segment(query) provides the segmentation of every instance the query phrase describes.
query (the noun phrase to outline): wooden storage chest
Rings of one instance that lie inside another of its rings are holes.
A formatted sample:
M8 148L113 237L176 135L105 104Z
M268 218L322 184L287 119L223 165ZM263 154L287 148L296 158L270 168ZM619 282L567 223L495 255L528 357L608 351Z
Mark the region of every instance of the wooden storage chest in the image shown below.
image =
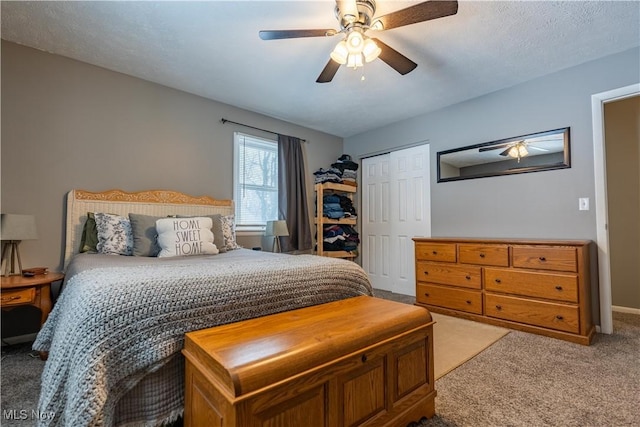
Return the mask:
M366 296L362 296L193 332L186 334L183 353L186 357L185 426L227 427L280 426L330 427L347 426L404 426L413 421L434 415L436 394L433 373L433 323L429 311L424 308Z
M415 238L416 268L416 303L433 311L563 339L587 345L592 341L595 330L591 314L591 269L595 264L593 257L593 242L580 240L522 240L443 238Z

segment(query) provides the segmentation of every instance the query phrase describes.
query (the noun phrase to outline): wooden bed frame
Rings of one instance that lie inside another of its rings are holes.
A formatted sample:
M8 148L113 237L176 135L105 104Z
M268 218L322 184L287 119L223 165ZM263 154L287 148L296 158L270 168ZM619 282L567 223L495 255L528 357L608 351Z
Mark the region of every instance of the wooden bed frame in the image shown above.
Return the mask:
M86 221L88 212L106 212L125 216L132 213L156 216L181 215L207 215L218 214L229 215L234 213L234 205L232 200L219 200L206 196L193 196L179 192L168 190L152 190L136 192L127 192L116 189L100 192L91 192L77 189L70 191L67 195L66 230L66 238L64 262L65 270L73 256L78 253L83 228Z

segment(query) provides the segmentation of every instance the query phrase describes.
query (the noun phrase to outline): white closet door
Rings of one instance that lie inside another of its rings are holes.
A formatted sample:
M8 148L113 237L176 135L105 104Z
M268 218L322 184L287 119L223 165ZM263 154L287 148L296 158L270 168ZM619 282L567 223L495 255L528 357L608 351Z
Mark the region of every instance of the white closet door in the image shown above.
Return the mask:
M430 192L429 145L423 145L369 158L363 159L362 179L363 183L361 225L362 223L362 251L363 267L369 276L374 288L415 296L414 244L412 238L417 236L426 237L430 236Z
M385 154L378 156L363 159L361 176L363 181L362 188L362 211L360 217L362 227L361 238L362 242L361 247L363 266L375 288L392 291L390 248L391 243L390 200L390 154Z
M391 213L392 232L391 259L393 282L392 288L393 292L409 295L415 295L415 263L413 237L430 237L431 223L430 219L429 150L429 145L423 145L390 153L392 191L390 200L392 208Z

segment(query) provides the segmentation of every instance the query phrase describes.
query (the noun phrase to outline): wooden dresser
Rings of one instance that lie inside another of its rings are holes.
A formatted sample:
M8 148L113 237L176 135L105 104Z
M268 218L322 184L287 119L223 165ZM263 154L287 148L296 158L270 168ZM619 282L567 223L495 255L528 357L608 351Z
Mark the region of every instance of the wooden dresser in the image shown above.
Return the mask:
M433 367L433 323L429 311L423 308L367 296L362 296L187 333L183 353L186 359L184 426L253 427L264 426L279 427L402 426L434 415L436 394Z
M589 345L595 332L591 314L591 241L559 240L513 240L445 238L414 238L415 245L416 287L416 304L426 307L435 312L469 319Z

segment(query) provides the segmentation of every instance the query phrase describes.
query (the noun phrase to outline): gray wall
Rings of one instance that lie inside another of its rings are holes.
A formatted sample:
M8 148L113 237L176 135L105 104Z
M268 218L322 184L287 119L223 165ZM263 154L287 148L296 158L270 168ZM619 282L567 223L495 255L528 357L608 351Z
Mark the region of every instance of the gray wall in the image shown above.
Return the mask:
M639 52L637 48L571 68L475 99L345 139L345 152L358 157L428 140L431 145L431 199L433 236L449 236L511 238L547 238L596 239L594 171L591 108L591 95L639 82L640 76L640 63ZM571 127L571 169L441 183L436 183L436 152L443 150L563 127ZM591 211L578 211L579 197L590 197ZM429 89L425 87L425 97Z
M314 200L312 172L331 163L342 154L342 139L166 87L59 56L2 41L2 112L1 212L36 214L39 237L38 241L24 241L21 246L23 266L47 266L52 269L61 269L63 256L65 194L75 188L98 191L116 188L131 191L151 189L170 189L197 195L207 194L217 198L232 198L232 178L233 132L237 130L262 136L272 136L219 121L223 118L306 139L309 209L313 214ZM239 239L244 246L260 245L260 237Z

